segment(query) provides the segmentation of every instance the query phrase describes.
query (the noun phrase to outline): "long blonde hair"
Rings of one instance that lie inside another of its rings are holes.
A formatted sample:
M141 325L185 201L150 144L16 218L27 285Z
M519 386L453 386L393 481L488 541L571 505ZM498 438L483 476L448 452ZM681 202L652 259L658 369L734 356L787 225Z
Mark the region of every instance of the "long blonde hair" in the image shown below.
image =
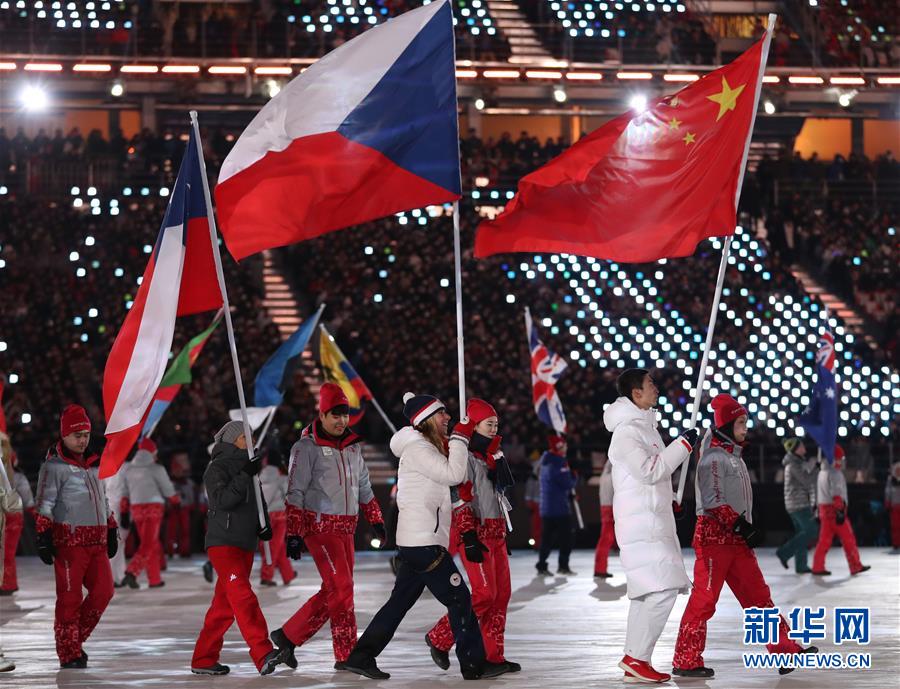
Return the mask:
M437 448L440 453L446 457L448 454L446 443L446 437L439 427L437 414L433 414L423 422L419 424L416 428L427 440Z

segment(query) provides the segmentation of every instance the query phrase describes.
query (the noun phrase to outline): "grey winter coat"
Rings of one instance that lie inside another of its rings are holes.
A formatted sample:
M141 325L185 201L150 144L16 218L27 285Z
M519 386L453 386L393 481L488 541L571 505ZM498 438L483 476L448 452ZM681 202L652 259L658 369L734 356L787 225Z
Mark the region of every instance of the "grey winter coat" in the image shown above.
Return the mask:
M123 468L124 474L123 489L124 497L128 498L131 504L163 504L175 494L175 489L164 467L157 463L153 455L148 450L138 450L132 460Z
M785 507L788 513L796 512L807 508L815 510L816 506L816 486L818 469L816 458L804 459L789 451L782 460L784 471L784 497Z
M75 534L79 527L106 527L110 514L104 486L98 475L98 465L94 463L86 466L62 459L58 446L49 451L46 459L40 469L36 502L36 511L39 516L48 518L57 524L64 524L71 536ZM101 532L104 539L106 532Z
M695 480L696 514L716 517L706 511L727 505L739 515L743 515L746 520L752 523L752 506L753 502L752 489L748 471L741 456L742 448L736 445L725 445L713 440L703 452L698 463ZM704 448L708 440L704 440Z
M229 443L215 443L211 453L211 460L204 474L204 484L209 502L208 523L205 545L207 549L214 546L232 546L255 552L258 544L259 521L255 490L252 478L241 470L247 460L247 451Z

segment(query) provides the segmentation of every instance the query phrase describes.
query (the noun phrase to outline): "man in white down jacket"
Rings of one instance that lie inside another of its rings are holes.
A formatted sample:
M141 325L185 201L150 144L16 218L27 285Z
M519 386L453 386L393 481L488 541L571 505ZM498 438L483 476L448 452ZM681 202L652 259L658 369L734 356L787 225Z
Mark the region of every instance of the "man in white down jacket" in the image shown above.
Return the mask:
M669 681L670 675L655 671L650 662L655 645L664 628L678 593L686 593L691 585L684 566L672 508L673 498L671 475L688 457L698 437L697 429L690 429L666 447L657 429L656 405L659 393L649 373L643 369L627 369L617 379L617 390L620 396L604 413L604 423L612 438L608 454L612 469L615 534L627 583L627 594L631 601L627 624L624 656L618 666L624 670L626 681L655 683Z

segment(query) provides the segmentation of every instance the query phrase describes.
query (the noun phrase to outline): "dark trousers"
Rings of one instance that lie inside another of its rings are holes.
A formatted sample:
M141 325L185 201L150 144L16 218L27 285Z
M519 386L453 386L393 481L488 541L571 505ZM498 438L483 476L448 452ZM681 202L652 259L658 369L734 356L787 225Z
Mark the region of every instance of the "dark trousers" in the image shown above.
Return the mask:
M776 550L776 555L786 560L793 556L795 560L795 567L797 572L808 571L807 554L809 542L817 540L819 524L814 520L812 510L807 507L798 511L789 513L795 530L795 535L788 541Z
M358 641L346 663L356 666L370 666L391 640L404 617L427 587L437 600L447 608L461 671L481 672L485 661L485 652L479 625L473 610L470 593L451 557L445 548L438 546L422 546L418 547L399 547L399 567L394 586L389 599L376 614Z
M544 516L542 520L542 532L538 566L546 568L548 556L555 547L559 549L558 569L569 569L569 559L573 544L573 525L571 516L551 517Z

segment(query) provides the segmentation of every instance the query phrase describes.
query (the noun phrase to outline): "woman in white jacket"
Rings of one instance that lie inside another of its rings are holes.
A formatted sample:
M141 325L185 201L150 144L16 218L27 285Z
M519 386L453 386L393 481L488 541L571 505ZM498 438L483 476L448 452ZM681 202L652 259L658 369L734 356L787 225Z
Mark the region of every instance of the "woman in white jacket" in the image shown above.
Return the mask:
M628 369L617 379L617 389L620 396L604 413L605 427L613 434L608 454L612 469L615 534L627 583L627 594L631 601L626 632L625 655L619 664L627 681L655 683L670 680L670 675L655 671L650 663L653 650L673 607L678 593L686 593L691 585L684 566L673 513L672 473L689 455L698 435L696 429L689 430L666 447L658 431L655 407L658 399L658 390L648 372L642 369Z
M392 452L400 458L397 488L399 513L396 537L399 563L395 584L389 599L372 620L346 661L335 667L374 679L387 679L391 676L377 667L376 659L390 641L402 620L427 587L439 602L447 607L462 673L466 679L495 676L504 670L506 666L487 662L481 633L472 606L470 593L448 550L452 509L450 488L462 482L466 476L468 464L468 443L475 426L466 418L455 426L451 439L447 442L448 415L442 402L433 396L408 393L404 397L404 414L412 425L403 428L394 435L390 444Z

